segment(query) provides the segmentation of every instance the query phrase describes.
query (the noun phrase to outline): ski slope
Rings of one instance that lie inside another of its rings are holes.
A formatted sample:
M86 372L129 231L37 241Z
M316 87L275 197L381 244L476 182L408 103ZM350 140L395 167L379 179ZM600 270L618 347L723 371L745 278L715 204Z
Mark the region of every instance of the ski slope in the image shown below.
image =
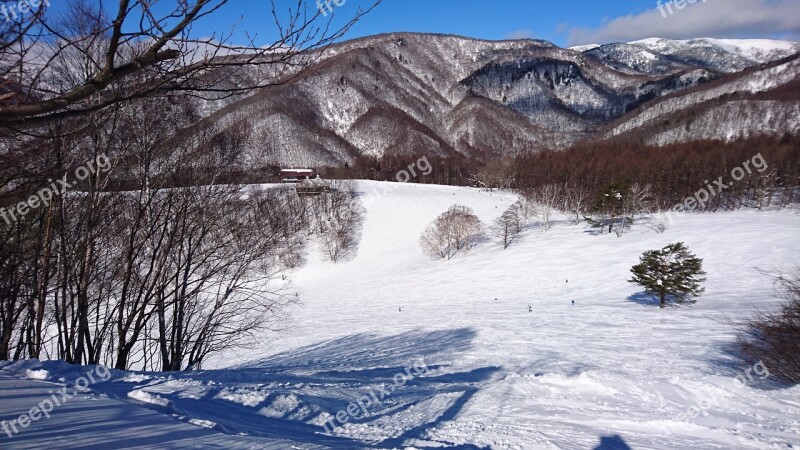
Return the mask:
M422 254L418 240L426 225L453 204L469 205L487 225L517 199L513 194L454 187L374 182L359 182L366 213L358 254L349 262L325 262L315 248L310 251L308 264L290 276L301 303L293 306L281 332L265 335L261 347L227 353L210 362L216 370L168 375L115 372L110 380L92 386L95 395L164 413L166 423L197 424L225 434L225 439L269 443L293 441L296 448L455 448L546 449L626 448L643 449L723 449L800 448L800 388L783 386L770 375L759 376L733 357L734 334L727 322L745 317L755 308L770 309L779 304L769 280L757 270L789 269L800 256L800 216L797 211L760 212L749 210L725 213L672 215L663 235L639 225L622 237L595 234L584 224L575 225L561 216L546 234L534 227L507 250L491 239L449 261L433 261ZM641 252L681 240L704 261L706 292L695 305L660 309L627 280ZM427 370L330 433L321 426L355 400L393 382L395 375L422 359ZM44 368L50 381L78 376L57 362L22 362L1 367L5 374L24 376L29 369ZM10 440L0 437L2 449L34 443L24 432ZM70 431L78 443L102 431L87 425ZM1 406L0 419L12 416Z

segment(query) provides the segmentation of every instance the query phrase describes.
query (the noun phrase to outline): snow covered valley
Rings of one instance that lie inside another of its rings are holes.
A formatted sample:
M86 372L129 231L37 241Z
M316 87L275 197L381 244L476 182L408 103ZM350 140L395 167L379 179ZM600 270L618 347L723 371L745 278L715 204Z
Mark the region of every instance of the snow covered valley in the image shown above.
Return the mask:
M640 224L622 237L594 233L585 223L575 224L563 216L545 234L533 227L507 249L490 239L451 260L432 261L422 253L418 238L428 224L454 203L469 206L487 225L517 199L513 194L454 187L360 181L366 214L357 255L349 262L330 263L311 250L309 263L291 275L292 288L302 302L292 307L281 331L264 336L261 347L222 354L210 363L211 370L174 374L110 372L110 377L78 392L70 401L11 437L0 432L0 448L287 448L700 449L800 448L800 388L780 384L764 367L750 367L736 359L735 334L729 322L749 316L756 308L768 310L780 304L769 278L758 270L788 269L800 262L800 216L797 210L672 214L663 235ZM627 281L642 252L681 240L705 262L706 290L695 305L662 308ZM0 420L12 420L46 397L47 382L72 384L88 370L56 362L0 363Z

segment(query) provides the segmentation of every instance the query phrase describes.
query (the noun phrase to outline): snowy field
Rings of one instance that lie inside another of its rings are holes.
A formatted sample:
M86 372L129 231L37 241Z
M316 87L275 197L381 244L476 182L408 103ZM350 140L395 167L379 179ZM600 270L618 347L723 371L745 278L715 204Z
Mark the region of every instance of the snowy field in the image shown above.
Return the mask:
M309 264L292 274L293 289L303 302L293 307L283 331L265 336L263 347L221 355L210 364L216 370L168 375L112 372L110 380L99 382L78 396L59 416L39 421L12 438L0 435L0 448L40 448L69 432L69 441L55 447L121 448L136 432L133 415L116 412L136 405L148 407L145 424L156 412L163 417L162 440L138 438L129 448L186 448L185 438L199 429L194 446L208 448L410 448L583 449L701 449L800 448L800 387L782 386L764 370L743 365L732 356L734 335L727 321L744 318L756 308L769 309L778 304L770 280L757 270L787 269L800 262L800 215L798 211L762 212L747 210L729 213L672 215L665 234L638 225L623 237L595 234L586 226L562 218L545 234L534 227L508 249L491 240L449 261L432 261L423 255L418 240L426 225L453 204L469 205L487 225L516 199L512 194L464 188L361 181L366 217L357 257L348 262L332 264L312 249ZM681 240L705 262L706 292L695 305L662 309L626 281L641 252ZM10 420L37 404L36 396L8 395L4 382L42 389L42 381L20 381L18 377L70 382L86 372L57 362L28 362L0 365L0 420ZM349 423L328 432L321 426L357 400L372 395L382 400L340 415ZM394 386L397 373L411 374L413 365L425 364L425 370L400 386Z

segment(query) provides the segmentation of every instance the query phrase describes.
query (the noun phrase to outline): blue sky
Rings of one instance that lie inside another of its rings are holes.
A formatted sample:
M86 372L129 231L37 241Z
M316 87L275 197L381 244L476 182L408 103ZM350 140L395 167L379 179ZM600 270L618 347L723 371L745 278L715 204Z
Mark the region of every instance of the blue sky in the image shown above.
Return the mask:
M395 31L447 33L487 39L502 39L510 37L531 37L544 39L563 45L631 40L654 36L672 38L711 37L732 38L776 38L800 40L800 0L679 0L688 2L682 10L672 7L671 11L658 7L658 0L427 0L384 0L381 4L350 31L349 38ZM196 33L208 35L239 21L238 30L258 31L260 37L272 37L273 29L266 0L230 0L229 4L211 20L207 20L195 29ZM329 0L337 20L350 16L361 6L371 4L371 0L346 0L338 7ZM297 0L275 0L279 7L287 8ZM314 8L314 0L308 0L309 7Z
M669 11L662 6L667 0L384 0L377 8L365 17L348 33L347 38L397 31L442 33L494 40L515 37L528 37L544 39L562 46L579 44L627 41L649 37L659 37L679 39L698 37L741 38L771 38L800 40L800 0L676 0L687 3L680 10L673 5ZM265 45L274 41L276 36L269 0L230 0L220 10L196 24L191 33L196 37L208 37L233 31L235 43L245 43L247 36L256 36L256 45ZM341 6L335 6L332 0L318 0L331 3L334 20L338 22L350 17L361 7L371 4L372 0L339 0ZM280 11L285 11L291 6L296 6L298 0L274 0ZM316 13L315 0L305 0L309 13ZM54 7L66 4L67 0L51 0ZM105 0L103 4L112 7L118 2ZM174 4L175 0L160 0L163 5Z
M652 0L610 1L594 0L584 1L496 0L492 1L476 0L384 0L384 2L358 25L353 34L366 35L390 31L411 31L453 34L494 40L520 36L526 36L549 40L558 44L565 44L567 36L566 29L571 26L594 26L602 22L603 18L614 17L636 11L643 11L653 6ZM338 8L347 9L347 2Z
M592 0L579 1L499 0L384 0L381 4L354 27L348 35L350 38L395 31L425 32L454 34L486 39L503 39L512 36L526 36L549 40L558 44L566 44L568 35L566 27L575 26L591 27L601 23L604 18L613 17L654 7L653 0L610 1ZM261 30L262 36L271 31L265 0L231 0L230 4L225 7L213 21L205 21L195 32L210 34L214 29L213 23L233 23L241 19L238 29ZM353 15L359 6L365 7L372 2L368 0L345 0L341 6L334 6L334 16L343 19ZM278 5L294 5L295 1L275 0Z

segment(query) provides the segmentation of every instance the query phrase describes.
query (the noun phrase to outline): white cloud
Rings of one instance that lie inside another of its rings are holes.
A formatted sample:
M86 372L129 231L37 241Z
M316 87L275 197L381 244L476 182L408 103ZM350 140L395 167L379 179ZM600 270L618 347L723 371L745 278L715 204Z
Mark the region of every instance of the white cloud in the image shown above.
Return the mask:
M569 45L630 41L650 37L681 39L701 37L736 38L757 37L781 37L791 39L800 39L800 0L693 0L680 0L685 8L679 10L674 3L670 5L671 15L666 5L666 0L661 1L662 8L657 8L656 0L652 0L655 8L639 14L633 14L614 18L598 28L569 28Z
M512 32L506 35L506 39L530 39L534 37L533 32L529 29L521 29Z

